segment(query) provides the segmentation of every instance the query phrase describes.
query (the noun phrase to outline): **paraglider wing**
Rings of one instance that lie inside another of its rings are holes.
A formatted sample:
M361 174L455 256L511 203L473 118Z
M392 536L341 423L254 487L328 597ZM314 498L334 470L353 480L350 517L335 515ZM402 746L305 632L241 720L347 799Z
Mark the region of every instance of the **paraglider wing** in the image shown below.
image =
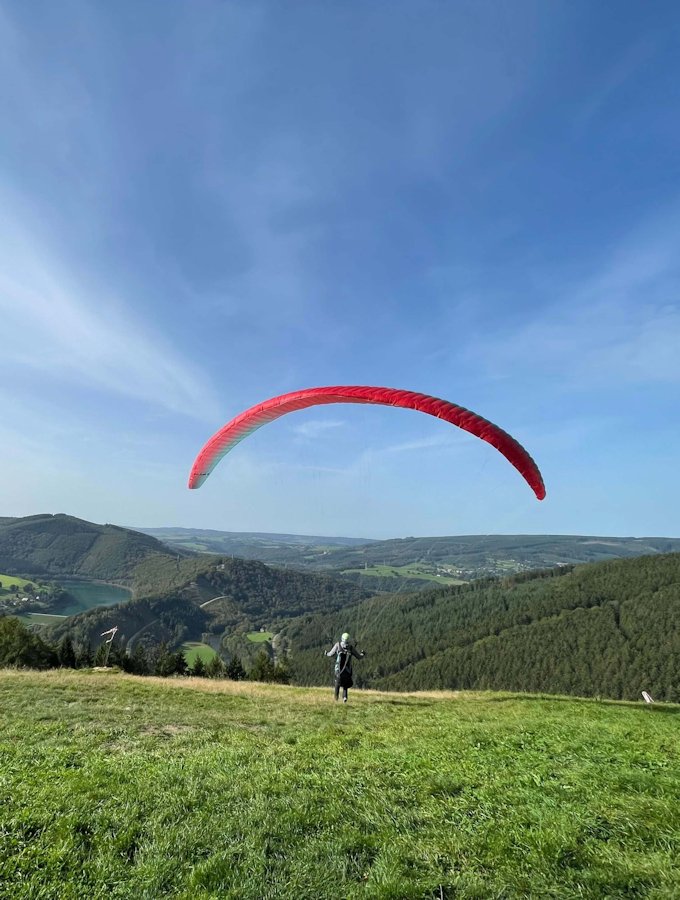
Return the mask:
M475 413L448 401L415 392L382 387L360 386L332 386L311 388L274 397L243 412L230 421L211 437L200 451L191 470L188 487L194 489L200 487L222 457L247 436L263 425L291 412L313 406L336 403L350 403L373 404L411 409L442 419L483 440L495 447L523 476L540 501L545 497L545 489L541 473L532 458L518 442L502 429Z

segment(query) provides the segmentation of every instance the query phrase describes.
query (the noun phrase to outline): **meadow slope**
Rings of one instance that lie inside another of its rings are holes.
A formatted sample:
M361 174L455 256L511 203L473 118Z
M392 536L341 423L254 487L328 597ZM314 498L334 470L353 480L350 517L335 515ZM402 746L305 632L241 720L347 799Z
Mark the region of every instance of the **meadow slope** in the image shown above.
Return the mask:
M20 900L140 898L362 898L663 897L680 896L680 743L678 731L680 707L499 693L391 694L353 691L347 706L333 704L329 690L190 679L143 679L107 672L24 672L0 671L0 896Z

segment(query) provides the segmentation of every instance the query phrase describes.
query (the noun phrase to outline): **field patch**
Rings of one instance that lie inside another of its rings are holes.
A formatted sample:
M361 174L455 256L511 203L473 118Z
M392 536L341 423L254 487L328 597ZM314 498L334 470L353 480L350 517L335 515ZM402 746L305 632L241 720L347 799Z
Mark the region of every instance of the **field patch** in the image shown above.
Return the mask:
M247 639L254 643L263 643L272 639L274 635L272 632L263 631L255 631L247 634Z
M30 584L35 586L35 582L13 575L0 574L0 592L5 591L9 591L9 588L13 585L17 585L21 589Z
M54 614L42 613L27 613L16 617L26 625L54 625L62 623L67 616Z
M349 569L344 569L341 574L357 574L368 576L387 578L392 577L430 581L440 585L462 584L466 582L443 569L439 572L434 566L417 563L402 566L374 565L363 568Z
M208 645L198 642L187 642L181 647L188 665L192 668L199 657L206 665L211 659L217 655L216 651Z

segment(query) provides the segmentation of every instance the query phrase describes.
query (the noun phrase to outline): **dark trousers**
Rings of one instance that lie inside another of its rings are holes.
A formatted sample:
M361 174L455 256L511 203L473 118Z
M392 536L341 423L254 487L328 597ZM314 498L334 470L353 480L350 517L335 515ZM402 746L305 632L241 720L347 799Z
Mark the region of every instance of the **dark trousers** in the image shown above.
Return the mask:
M348 688L352 686L353 683L351 675L345 671L338 675L336 675L334 691L335 700L339 700L339 694L341 687L343 692L343 701L347 701L348 692Z

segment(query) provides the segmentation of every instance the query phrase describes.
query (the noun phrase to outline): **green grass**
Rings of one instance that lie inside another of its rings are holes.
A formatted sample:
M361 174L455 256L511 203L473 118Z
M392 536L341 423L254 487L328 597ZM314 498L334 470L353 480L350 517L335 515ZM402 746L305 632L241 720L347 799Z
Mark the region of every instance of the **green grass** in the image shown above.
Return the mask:
M217 655L215 650L208 645L198 642L187 642L180 647L184 651L184 655L188 665L193 666L199 656L207 664L213 657Z
M260 643L265 642L271 640L274 635L272 632L266 632L255 631L247 634L247 638L252 642L256 643Z
M666 898L680 896L680 708L506 694L391 694L351 691L348 706L334 704L329 690L185 679L142 679L107 673L4 673L0 679L0 896L20 900L207 898L242 900L384 898L422 900L441 898Z
M0 574L0 591L7 591L11 585L16 585L21 589L25 587L26 585L31 584L35 586L35 582L12 575Z
M54 625L62 623L67 616L45 613L27 613L17 616L22 623L28 625Z
M366 568L344 569L342 574L358 573L362 575L380 577L399 577L431 581L441 585L452 584L464 584L464 580L448 575L438 575L434 573L432 566L423 566L417 563L402 566L374 565Z

